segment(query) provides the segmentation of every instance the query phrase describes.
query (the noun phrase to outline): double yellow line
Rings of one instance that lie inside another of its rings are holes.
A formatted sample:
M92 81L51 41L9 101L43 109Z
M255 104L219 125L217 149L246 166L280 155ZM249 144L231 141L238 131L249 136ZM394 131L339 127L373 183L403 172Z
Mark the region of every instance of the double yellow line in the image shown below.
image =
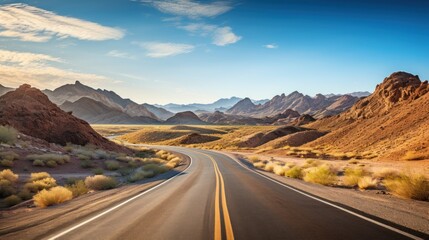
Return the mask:
M215 217L214 236L214 240L222 240L221 216L220 201L222 204L222 210L223 214L226 233L226 240L234 240L234 236L232 226L228 209L227 204L225 190L224 181L222 175L216 162L210 155L203 154L210 158L214 166L215 173L216 177L216 181L215 204ZM221 198L219 197L221 194Z

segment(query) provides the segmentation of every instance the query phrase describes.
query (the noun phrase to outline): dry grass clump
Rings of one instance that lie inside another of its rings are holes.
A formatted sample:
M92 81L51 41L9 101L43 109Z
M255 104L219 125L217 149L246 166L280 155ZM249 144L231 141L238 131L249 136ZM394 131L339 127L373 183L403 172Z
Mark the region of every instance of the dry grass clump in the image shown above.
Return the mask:
M395 169L383 168L383 169L375 171L373 174L374 177L384 180L385 179L393 179L401 177L399 171Z
M268 162L268 164L267 162L264 168L265 171L269 172L273 172L274 168L276 165L276 164L272 162Z
M14 161L19 159L19 155L14 152L10 151L6 151L8 152L0 152L0 164L1 166L9 168L13 167L14 163Z
M74 183L70 185L66 185L65 187L72 192L73 198L74 198L81 195L86 194L89 190L86 186L84 181L83 180L79 180Z
M261 162L257 162L253 163L253 165L255 168L264 169L265 169L265 165L266 165L264 162L260 161Z
M147 171L151 171L155 173L155 175L164 173L168 171L169 170L166 166L162 165L154 164L148 164L143 166L143 170Z
M52 188L48 190L43 190L33 196L33 199L36 206L43 208L70 200L73 198L73 192L64 187L58 186Z
M377 180L370 176L364 176L359 179L357 184L360 189L375 189L377 186Z
M297 166L294 166L290 168L291 169L286 170L284 175L287 177L293 178L300 179L303 177L303 172L301 167Z
M18 174L13 173L13 171L9 169L5 169L0 172L0 180L7 180L7 181L15 183L18 180L19 176Z
M170 169L172 169L180 165L181 159L177 157L176 157L172 159L167 163L164 165Z
M106 169L111 171L118 170L120 167L120 165L118 161L112 160L107 160L106 162L105 160Z
M418 174L409 173L407 174L401 174L400 177L392 179L387 179L383 181L387 189L397 195L405 198L409 198L417 200L428 201L429 199L429 182L424 175Z
M32 154L25 157L29 160L33 161L33 165L36 166L47 166L53 168L57 166L58 165L62 165L69 162L71 158L67 155L55 154Z
M276 164L273 169L273 171L276 175L283 176L285 175L285 167L280 165L278 165Z
M85 185L90 189L97 190L103 190L115 188L117 186L117 182L114 178L102 175L96 175L94 176L90 176L86 177L85 181Z
M427 159L427 156L425 154L417 152L418 151L409 151L404 155L403 159L408 161L412 161L419 160Z
M367 174L367 173L364 169L360 167L355 167L357 168L346 168L344 172L343 184L346 186L351 187L359 186L358 185L359 180Z
M141 180L145 178L150 178L155 176L156 175L153 171L149 170L143 170L141 169L135 172L129 177L128 181L133 182L135 182Z
M310 168L308 170L305 174L303 178L304 181L324 185L334 185L337 180L337 176L335 172L327 165L321 165L321 166Z
M13 144L17 141L18 131L12 127L8 126L0 126L0 143Z
M248 159L249 161L253 163L260 162L261 160L258 156L254 155L255 156L250 156Z

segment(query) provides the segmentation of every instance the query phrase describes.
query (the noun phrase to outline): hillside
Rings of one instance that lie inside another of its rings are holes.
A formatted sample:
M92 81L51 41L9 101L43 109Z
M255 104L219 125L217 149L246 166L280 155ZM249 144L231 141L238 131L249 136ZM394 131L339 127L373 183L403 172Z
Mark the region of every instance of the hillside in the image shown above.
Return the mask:
M13 90L13 88L6 87L0 84L0 96L1 96L8 92Z
M306 114L315 115L320 118L325 116L338 114L350 108L353 104L359 100L359 97L355 97L350 95L335 95L327 97L321 94L317 94L314 98L295 91L288 95L282 94L274 97L264 104L256 105L247 98L239 102L231 108L226 111L226 113L231 114L247 116L258 118L271 117L284 112L289 109L296 111L300 114Z
M28 85L24 84L14 91L9 92L0 97L0 125L9 125L21 132L32 137L39 138L51 143L55 143L63 145L70 143L81 145L91 144L105 149L112 150L121 148L112 142L104 138L97 133L84 121L75 117L70 114L63 111L48 99L48 97L39 90Z
M375 153L382 159L398 160L405 159L425 159L429 158L429 150L427 145L429 138L427 131L429 127L429 88L427 81L421 82L418 76L403 72L397 72L384 79L384 81L376 87L374 93L358 102L349 110L339 115L322 119L307 125L307 127L317 129L323 131L331 131L330 133L306 145L307 147L324 146L329 146L343 152L364 151L370 151Z
M160 122L154 119L149 117L137 116L131 116L117 109L109 107L100 102L94 100L90 98L84 97L74 102L65 101L62 105L58 106L63 110L67 112L72 112L73 115L88 122L92 124L155 124Z
M192 112L191 111L188 111L184 112L177 113L172 117L168 118L165 122L165 124L169 124L174 125L178 124L179 125L200 125L207 124L207 123L203 121L196 115Z
M155 119L159 119L156 115L148 110L144 105L140 105L134 102L129 99L124 99L112 91L97 89L97 90L83 84L77 81L73 84L67 84L60 87L52 91L50 90L45 90L43 91L49 98L52 102L60 106L66 101L70 102L74 102L82 98L82 97L86 97L94 100L100 102L110 108L119 110L133 117L143 116L144 117L149 117Z

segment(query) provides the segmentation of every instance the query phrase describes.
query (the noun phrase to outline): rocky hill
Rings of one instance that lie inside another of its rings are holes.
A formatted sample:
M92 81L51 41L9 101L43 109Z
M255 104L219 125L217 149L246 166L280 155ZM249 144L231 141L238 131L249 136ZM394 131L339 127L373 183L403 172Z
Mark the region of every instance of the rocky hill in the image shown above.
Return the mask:
M71 112L75 116L88 122L92 124L156 124L161 123L157 120L149 117L139 116L131 116L118 109L107 106L99 102L87 97L83 97L78 100L74 102L65 101L62 105L58 106L63 110L67 112Z
M62 110L48 99L48 97L39 90L28 85L24 84L14 91L9 92L0 97L0 125L9 125L21 132L32 137L39 138L51 143L55 143L63 145L70 143L81 145L92 144L99 147L110 150L120 149L121 147L106 139L101 136L92 129L88 123Z
M60 87L52 91L50 90L46 90L42 91L49 97L49 99L53 102L59 106L66 102L74 102L84 97L92 99L101 103L112 109L116 109L121 111L127 114L132 117L147 117L155 119L162 119L147 109L145 105L138 104L134 102L129 99L125 99L121 97L112 91L98 89L94 89L88 86L84 85L78 81L73 84L67 84Z
M313 128L323 131L330 131L330 133L306 145L311 147L318 146L329 145L340 151L346 152L361 151L372 151L383 159L392 159L396 160L405 159L424 159L429 158L429 150L428 146L429 134L429 86L427 81L422 82L418 76L403 72L396 72L385 78L383 82L376 87L374 93L356 103L353 107L339 115L322 119L307 125L307 127Z
M13 88L6 87L0 84L0 96L1 96L8 92L13 90Z
M181 125L185 124L194 125L194 124L199 125L207 124L207 123L203 121L194 113L190 111L185 111L187 112L183 112L177 113L172 117L166 120L165 123L166 124L177 125L175 124Z

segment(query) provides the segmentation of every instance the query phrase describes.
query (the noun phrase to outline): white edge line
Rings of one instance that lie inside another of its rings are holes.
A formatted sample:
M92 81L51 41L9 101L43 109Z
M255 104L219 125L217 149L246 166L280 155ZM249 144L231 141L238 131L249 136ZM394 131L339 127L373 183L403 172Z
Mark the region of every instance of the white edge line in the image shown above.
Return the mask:
M317 197L312 196L304 192L297 189L291 187L285 184L271 178L263 174L253 170L248 167L244 165L238 160L236 158L220 152L216 152L218 153L226 156L232 159L244 168L265 178L271 181L289 189L301 194L310 198L328 205L343 211L360 218L367 221L375 224L390 230L403 235L412 239L419 240L424 240L424 239L413 235L409 233L405 232L401 230L385 224L364 216L344 208L321 199Z
M99 214L76 225L52 237L48 238L48 240L54 240L65 235L70 232L78 228L95 220L126 204L150 192L156 189L169 182L180 175L186 171L191 167L193 162L192 157L188 155L190 159L190 164L187 168L168 179L157 185L139 194L111 208L106 210Z

